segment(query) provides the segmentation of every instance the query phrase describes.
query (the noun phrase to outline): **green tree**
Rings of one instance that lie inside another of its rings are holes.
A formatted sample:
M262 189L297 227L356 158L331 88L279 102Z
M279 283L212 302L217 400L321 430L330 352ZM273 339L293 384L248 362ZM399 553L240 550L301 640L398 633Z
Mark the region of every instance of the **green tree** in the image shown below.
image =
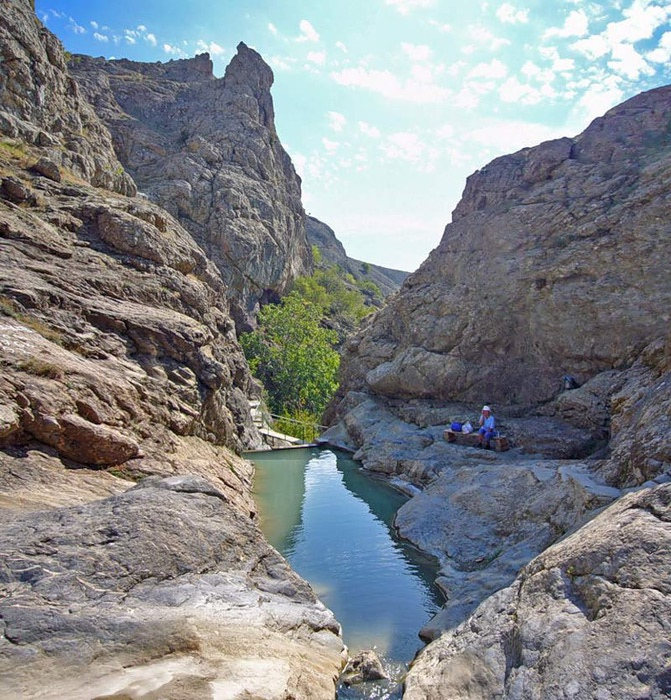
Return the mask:
M260 311L257 330L241 336L241 343L253 373L263 384L267 393L269 407L272 413L292 417L310 415L316 423L337 388L337 375L340 357L334 347L337 341L337 334L321 325L322 309L293 290L280 304L267 305Z

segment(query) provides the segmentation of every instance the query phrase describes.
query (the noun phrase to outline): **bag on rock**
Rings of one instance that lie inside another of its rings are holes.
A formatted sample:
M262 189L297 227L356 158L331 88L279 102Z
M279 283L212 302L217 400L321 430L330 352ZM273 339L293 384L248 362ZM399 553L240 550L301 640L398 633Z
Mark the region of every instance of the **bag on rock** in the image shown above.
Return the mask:
M451 423L451 430L457 432L461 432L462 430L462 424L459 422L457 422L456 421Z
M473 432L473 428L470 422L468 420L467 422L463 424L461 429L463 433L469 433Z

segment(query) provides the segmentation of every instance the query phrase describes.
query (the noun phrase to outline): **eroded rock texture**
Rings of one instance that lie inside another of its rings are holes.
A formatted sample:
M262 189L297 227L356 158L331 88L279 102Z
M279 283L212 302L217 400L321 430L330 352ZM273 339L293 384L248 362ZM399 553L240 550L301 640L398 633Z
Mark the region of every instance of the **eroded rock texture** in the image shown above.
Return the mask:
M643 698L662 700L671 694L671 646L668 623L671 618L671 589L667 563L671 554L671 485L666 484L625 496L572 536L550 548L524 568L514 584L489 598L467 621L440 638L419 655L407 679L404 697L408 700L496 698L506 699L557 698L592 698L600 700Z
M575 139L561 139L497 159L471 177L440 244L393 298L344 349L341 393L330 410L328 438L352 448L368 470L388 474L415 497L399 510L395 523L401 534L440 560L439 585L447 597L443 609L421 632L430 643L407 675L406 698L503 698L663 698L669 694L669 590L661 581L670 581L668 497L671 478L671 346L671 234L668 192L671 181L671 87L644 93L605 114ZM492 404L500 428L514 448L500 454L446 444L442 430L454 420L476 422L483 403ZM579 387L564 391L562 377L571 374Z
M223 78L214 78L209 54L156 65L75 55L69 65L81 88L112 132L117 154L142 191L176 217L192 235L220 271L238 328L247 330L253 323L259 300L276 299L292 279L311 270L311 254L307 244L300 181L275 131L273 106L270 90L273 80L272 71L255 51L241 43Z
M0 576L4 599L0 607L3 635L0 647L0 687L5 698L84 699L111 697L172 699L224 697L295 698L332 698L342 650L339 627L332 614L317 601L311 589L261 537L251 521L228 505L226 495L198 476L151 477L123 494L83 505L17 516L4 526L0 535L3 559Z
M0 104L0 131L3 135L20 139L23 143L39 146L45 164L54 172L54 164L61 165L77 176L95 185L126 194L135 194L136 186L117 160L108 130L103 126L90 105L81 95L76 82L67 72L64 55L59 40L41 25L36 18L31 3L20 0L7 0L0 15L0 89L2 93Z
M309 589L268 546L256 524L251 488L252 466L239 455L261 441L250 417L249 400L260 396L237 340L221 258L157 204L135 195L135 184L114 154L111 136L67 72L61 45L36 19L30 0L4 2L0 16L0 564L0 697L85 699L109 697L179 700L209 697L332 698L344 650L337 623ZM223 92L227 113L240 108L239 122L272 124L271 102L248 104L246 68L238 65ZM254 187L255 165L235 180L242 197L274 204L263 179ZM270 73L252 64L251 74L264 79L255 89L268 91ZM299 243L271 242L270 233L263 243L270 255ZM278 275L283 280L295 270L289 262ZM297 181L290 178L286 188L296 195ZM290 216L273 208L268 218ZM284 176L275 171L267 176L276 183Z
M416 273L409 277L399 295L353 341L343 359L343 392L362 389L386 398L434 398L503 405L544 401L556 394L564 374L574 375L581 384L603 371L630 365L651 341L668 336L671 293L668 186L671 179L671 138L667 127L671 113L671 86L638 95L593 122L580 136L549 142L497 159L468 178L464 193L438 246Z

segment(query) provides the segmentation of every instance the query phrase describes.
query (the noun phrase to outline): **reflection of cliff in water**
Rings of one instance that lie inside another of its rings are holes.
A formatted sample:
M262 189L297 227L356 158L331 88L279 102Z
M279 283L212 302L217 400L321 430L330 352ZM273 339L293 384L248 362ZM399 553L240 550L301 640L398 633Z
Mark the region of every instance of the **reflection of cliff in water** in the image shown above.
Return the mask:
M362 471L360 464L346 457L341 453L337 453L337 468L342 473L344 486L356 497L364 501L368 506L371 513L387 527L393 540L397 542L405 557L416 573L424 582L438 606L442 606L445 601L435 585L435 580L438 574L439 565L437 560L431 555L421 552L400 537L393 524L396 513L400 507L408 501L408 497L395 489L386 481L382 478Z
M255 464L263 463L263 469L255 469L253 493L258 506L261 527L271 545L282 553L290 547L292 536L301 523L302 506L305 495L305 464L317 452L311 448L249 453L246 457Z

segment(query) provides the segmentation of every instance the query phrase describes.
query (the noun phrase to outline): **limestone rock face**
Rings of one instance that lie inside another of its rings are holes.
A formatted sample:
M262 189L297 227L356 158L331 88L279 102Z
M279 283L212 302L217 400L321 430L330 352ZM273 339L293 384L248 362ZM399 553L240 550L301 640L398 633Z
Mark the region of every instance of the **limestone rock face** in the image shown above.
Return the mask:
M264 539L255 524L255 506L251 493L252 465L239 456L244 449L262 445L251 419L249 400L260 396L238 343L222 272L192 235L168 211L140 196L112 150L110 136L67 73L60 43L36 22L29 0L4 3L0 26L0 367L0 696L10 698L160 697L169 700L209 697L332 698L344 651L337 622ZM211 74L209 61L170 67L174 78L188 80L193 70Z
M10 0L4 4L0 19L0 88L2 92L0 107L0 133L25 143L41 147L43 158L36 168L49 168L52 174L47 176L56 179L59 165L94 185L125 194L135 194L135 184L120 164L114 152L110 135L86 100L81 97L77 84L67 72L62 48L58 39L41 25L35 15L33 5L29 0Z
M250 329L259 302L275 299L295 277L311 270L311 255L306 239L300 180L275 131L273 106L270 90L273 80L272 71L255 51L241 43L223 78L214 79L211 61L207 53L192 59L153 64L75 56L69 65L82 91L92 103L113 134L115 147L125 168L132 174L141 191L174 215L192 235L220 271L238 329Z
M669 207L667 193L671 176L671 138L667 127L671 112L671 86L640 94L596 120L579 137L556 140L497 159L468 178L465 190L440 243L417 272L408 278L397 297L352 340L342 360L342 393L364 390L386 398L431 398L506 405L545 401L558 392L563 374L573 374L581 384L602 371L629 366L649 343L668 336L671 302Z
M671 691L668 621L671 616L671 485L667 484L628 495L617 502L574 535L551 547L528 564L514 584L486 600L470 618L423 650L407 676L404 696L407 700L496 698L507 699L567 697L620 700L638 697L663 700Z
M266 542L251 521L230 505L224 493L198 476L165 478L151 477L125 493L84 505L14 516L1 530L0 603L4 644L0 644L0 689L3 697L86 700L99 697L159 697L170 700L212 697L252 697L274 700L285 698L333 698L344 649L337 622L310 589Z
M176 437L195 436L237 451L260 444L249 414L248 398L258 392L239 347L221 283L215 269L184 229L168 213L142 200L115 197L101 190L42 180L17 169L36 196L36 206L21 208L0 199L0 226L3 254L0 260L0 287L6 316L0 316L0 348L4 365L0 386L8 417L0 422L2 444L21 444L31 437L58 450L62 456L83 464L116 465L140 456L140 444L152 442L162 430ZM143 451L147 455L156 448L169 452L170 438Z

